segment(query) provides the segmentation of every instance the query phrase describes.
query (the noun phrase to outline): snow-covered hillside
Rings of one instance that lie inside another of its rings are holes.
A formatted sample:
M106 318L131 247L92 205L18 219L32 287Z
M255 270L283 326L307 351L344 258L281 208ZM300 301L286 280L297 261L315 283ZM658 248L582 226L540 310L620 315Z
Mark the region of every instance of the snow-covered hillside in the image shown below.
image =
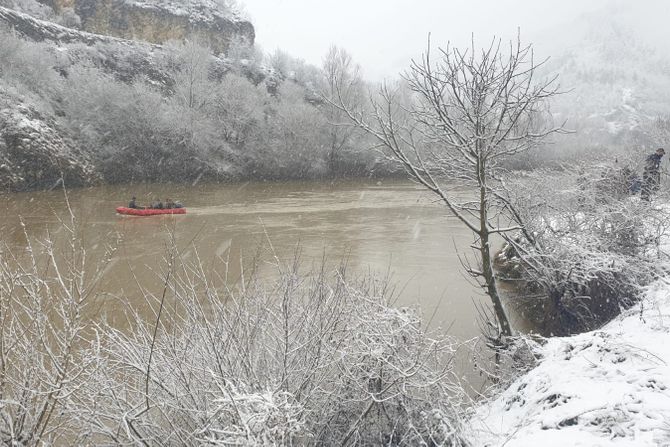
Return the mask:
M664 50L668 43L647 30L648 25L638 18L636 11L640 6L631 2L611 3L602 10L586 15L558 29L551 29L544 38L538 39L538 54L551 56L545 67L546 73L559 74L560 83L566 94L559 96L552 107L559 118L568 119L568 127L578 131L582 142L602 145L621 143L624 137L631 137L638 142L640 138L639 133L648 122L656 117L670 114L670 54Z
M670 446L670 280L661 279L650 287L643 302L599 330L570 337L549 339L545 345L535 347L542 359L537 367L511 385L505 392L478 408L471 422L474 429L470 433L473 445L484 446L528 447L533 446Z

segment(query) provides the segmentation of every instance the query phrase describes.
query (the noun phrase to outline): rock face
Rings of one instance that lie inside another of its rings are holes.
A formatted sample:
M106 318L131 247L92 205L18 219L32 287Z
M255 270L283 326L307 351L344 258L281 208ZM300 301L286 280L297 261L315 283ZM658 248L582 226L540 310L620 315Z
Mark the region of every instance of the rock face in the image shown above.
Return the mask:
M48 42L57 45L60 54L70 59L72 66L84 60L112 74L118 79L128 82L140 78L145 78L155 83L169 88L175 82L165 70L161 62L170 55L170 49L160 45L112 37L75 30L53 23L36 19L28 15L0 6L0 26L10 29L21 37L34 42ZM230 70L231 64L227 59L212 56L211 63L213 70L222 75ZM252 74L261 82L270 74L267 70Z
M68 186L83 186L97 183L99 178L90 160L82 150L59 129L54 119L38 111L23 100L0 89L0 186L3 190L18 191L58 187L63 182Z
M250 22L243 20L234 12L228 11L212 0L195 0L188 2L168 0L44 0L58 12L66 8L72 8L81 20L81 26L85 31L128 39L145 41L162 44L170 40L180 40L196 38L208 45L217 53L225 53L231 42L236 39L245 41L249 44L254 44L255 34L253 26Z

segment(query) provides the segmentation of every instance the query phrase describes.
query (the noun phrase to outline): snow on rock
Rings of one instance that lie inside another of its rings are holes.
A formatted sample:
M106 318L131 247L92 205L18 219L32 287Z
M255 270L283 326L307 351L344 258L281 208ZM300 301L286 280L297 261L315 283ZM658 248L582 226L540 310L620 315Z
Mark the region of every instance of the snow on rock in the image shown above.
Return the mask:
M544 346L536 345L537 352L542 358L538 366L516 381L500 395L476 408L470 422L473 429L469 432L473 445L517 447L534 446L670 446L670 280L661 279L649 288L642 303L626 312L600 330L569 337L549 339Z
M195 39L208 46L218 54L226 54L231 44L236 41L243 41L250 45L254 44L255 34L253 24L239 15L231 1L219 0L195 0L187 2L175 0L75 0L67 2L59 0L60 4L70 3L74 4L74 10L81 21L81 27L86 31L123 38L161 44L174 40L179 41Z
M182 0L125 0L125 3L145 8L158 8L179 16L188 16L191 20L204 21L213 21L217 18L229 18L237 20L241 20L241 12L237 4L231 1L201 0L186 2Z

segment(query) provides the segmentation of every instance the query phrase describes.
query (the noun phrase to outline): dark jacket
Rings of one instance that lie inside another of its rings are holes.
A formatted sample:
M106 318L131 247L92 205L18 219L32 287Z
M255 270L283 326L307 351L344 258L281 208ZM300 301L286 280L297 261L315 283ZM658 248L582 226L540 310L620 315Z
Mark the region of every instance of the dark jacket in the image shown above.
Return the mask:
M657 172L660 170L660 166L662 159L663 155L657 154L658 153L653 153L646 158L644 171L649 172Z

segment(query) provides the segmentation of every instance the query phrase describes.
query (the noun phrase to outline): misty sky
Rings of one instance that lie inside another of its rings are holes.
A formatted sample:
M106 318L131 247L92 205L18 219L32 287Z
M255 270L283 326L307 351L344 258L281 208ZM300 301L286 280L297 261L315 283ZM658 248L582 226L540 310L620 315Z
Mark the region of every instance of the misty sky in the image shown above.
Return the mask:
M362 66L366 77L376 79L394 76L409 65L409 59L420 54L425 47L428 32L432 33L433 41L441 45L449 41L462 45L469 41L472 31L478 39L487 40L494 34L512 38L520 26L524 40L534 39L545 30L553 29L562 25L569 26L570 21L585 13L601 7L610 0L401 0L240 0L255 26L258 42L266 52L279 48L318 66L329 46L333 44L346 48Z

